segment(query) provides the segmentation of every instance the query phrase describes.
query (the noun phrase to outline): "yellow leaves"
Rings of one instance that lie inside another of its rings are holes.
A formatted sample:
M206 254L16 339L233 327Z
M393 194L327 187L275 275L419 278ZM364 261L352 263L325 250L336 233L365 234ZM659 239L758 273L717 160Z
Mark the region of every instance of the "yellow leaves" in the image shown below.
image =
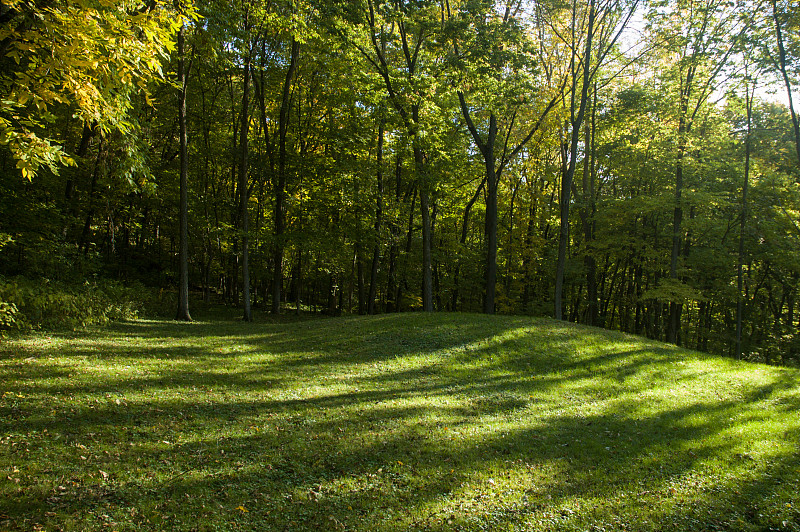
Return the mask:
M55 171L57 165L74 165L74 160L66 155L60 146L52 145L49 140L40 138L28 128L38 126L37 122L19 117L14 117L14 123L0 116L0 145L7 145L17 161L16 166L24 178L30 180L34 177L38 168L42 165L46 165Z
M20 169L22 177L28 180L32 180L33 175L33 171L31 166L29 162L20 160L17 164L17 168Z
M145 63L148 69L152 72L161 75L162 71L161 63L153 58L148 58Z
M99 66L99 62L95 59L91 59L87 60L78 60L74 61L73 65L83 71L88 71L97 69Z
M249 513L249 510L248 510L242 505L239 506L234 509L237 510L241 512L242 514L247 513Z
M33 97L33 102L36 106L36 108L39 112L44 114L47 110L47 105L43 99L36 96Z
M20 60L21 56L18 51L14 50L10 50L6 55L8 57L12 58L18 66L20 64Z
M46 164L55 172L59 166L70 162L59 146L52 145L46 134L46 126L38 122L46 121L54 105L65 104L75 108L74 116L79 120L96 122L103 129L123 129L131 104L131 97L139 92L147 95L148 84L163 77L162 64L173 48L174 34L187 18L197 16L193 6L184 14L176 10L174 3L167 0L156 0L154 8L144 13L128 12L129 3L110 0L66 0L37 9L30 24L7 24L0 28L0 40L11 42L4 54L12 68L0 76L0 98L13 103L0 110L0 143L9 147L24 178L32 179L41 165ZM30 4L22 0L10 0L4 4L11 9L18 5L20 12L30 12Z
M15 51L22 53L29 52L33 52L37 50L37 47L32 44L24 42L18 42L13 44Z

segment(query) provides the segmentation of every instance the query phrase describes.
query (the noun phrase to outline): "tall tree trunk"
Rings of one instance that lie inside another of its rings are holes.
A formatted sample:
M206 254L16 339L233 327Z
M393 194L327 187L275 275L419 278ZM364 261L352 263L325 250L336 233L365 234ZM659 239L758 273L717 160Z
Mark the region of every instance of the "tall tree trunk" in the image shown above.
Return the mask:
M468 233L470 213L472 208L480 196L486 181L485 176L481 183L465 207L462 219L460 241L460 249L465 249ZM454 275L454 286L451 301L451 310L456 310L460 294L459 284L461 268L461 260L457 260Z
M185 37L185 24L179 29L177 48L178 58L178 74L179 96L178 104L180 147L180 203L179 208L180 218L178 306L175 320L192 321L189 310L188 231L188 146L186 116L187 76L184 53Z
M633 333L639 335L643 335L643 322L642 318L643 304L641 301L642 287L642 269L641 265L636 265L634 268L633 293L635 300L635 307L634 326Z
M329 279L328 297L327 308L327 314L331 316L337 315L337 291L341 290L337 284L337 280L333 273L331 273Z
M405 248L405 256L408 257L411 253L414 225L414 214L416 206L416 201L419 194L416 187L413 187L411 205L410 205ZM403 290L404 290L408 287L407 278L407 261L403 261L405 262L402 276L397 286L395 298L396 306L395 311L400 313L401 307Z
M420 202L422 226L423 261L422 266L423 270L422 283L422 300L424 312L430 312L434 311L433 302L432 259L432 237L429 193L425 190L420 190Z
M536 226L537 202L534 197L528 209L528 220L526 230L524 252L522 265L523 271L523 283L522 306L523 313L527 313L529 309L528 305L530 300L532 279L531 270L533 269L532 265L532 261L530 257L532 251L533 237L535 233Z
M98 149L91 180L88 205L88 210L85 221L79 241L79 249L83 248L85 255L88 254L90 246L90 232L91 226L96 209L96 204L98 196L97 185L104 163L105 153L105 145L104 138L100 132L100 139L98 143Z
M296 315L301 315L301 300L303 277L303 254L302 250L298 250L297 269L297 275L295 281L294 296L296 307Z
M478 189L478 193L485 184L486 188L486 208L484 222L485 257L484 270L484 292L483 309L484 313L491 314L495 313L495 304L497 273L497 248L498 204L498 189L499 173L496 167L496 159L495 148L498 129L497 118L494 113L490 113L488 133L485 143L472 119L470 110L463 92L458 92L460 106L462 113L474 142L482 156L484 164L484 178ZM468 207L464 219L465 225L469 211Z
M432 283L433 301L435 310L442 310L442 306L439 279L439 261L434 261L432 256L431 272L432 274ZM436 236L437 204L434 202L431 208L431 243L436 242Z
M771 0L773 21L775 25L776 41L778 48L778 58L775 62L783 80L786 90L788 101L788 105L791 116L794 132L796 153L798 158L798 162L800 165L800 118L798 118L793 105L793 90L787 67L787 60L784 39L776 0Z
M424 312L430 312L434 311L433 302L432 259L432 234L429 187L428 178L425 172L424 165L424 156L420 147L415 146L413 149L417 176L420 186L419 192L422 227L422 253L423 257L422 266L422 308Z
M595 134L597 95L597 87L596 82L593 88L593 104L590 122L585 129L584 145L588 152L585 156L582 182L583 194L583 203L580 214L584 232L585 244L587 251L584 257L584 263L586 270L587 297L588 301L587 324L594 326L598 324L598 296L597 289L596 260L589 249L594 239L594 219L596 208L594 179L595 153Z
M241 244L242 245L241 256L243 309L243 321L252 321L250 294L249 249L249 229L248 208L249 198L248 175L248 150L250 91L252 51L248 36L246 55L244 59L243 85L242 100L238 186L239 190L240 202ZM249 11L245 11L245 33L249 33Z
M397 289L399 285L397 277L399 246L398 244L401 233L401 228L397 219L393 219L390 223L391 243L389 257L388 277L386 295L386 303L384 308L385 312L396 312L398 307L398 302L396 297ZM398 151L395 163L395 205L399 208L402 198L402 204L406 203L411 191L407 191L405 199L403 199L402 188L402 151Z
M556 273L554 297L554 317L559 320L563 319L562 300L567 248L569 240L569 220L571 192L578 156L578 145L583 121L588 101L591 72L591 59L595 17L595 0L590 0L587 27L587 33L584 53L579 62L583 65L583 77L578 111L575 115L575 82L571 98L571 137L568 168L562 177L562 181L560 201L560 224L558 254Z
M516 268L516 261L513 252L516 248L515 243L515 217L517 205L517 198L523 183L525 176L524 175L516 179L511 194L508 210L508 238L506 248L509 252L509 258L507 262L507 267L511 270L504 277L504 292L510 296L512 292L514 284L513 284L517 277L514 271Z
M64 192L64 207L63 211L65 215L64 225L62 229L62 234L65 239L69 237L75 238L73 226L78 216L78 212L77 199L74 195L74 177L76 173L81 171L84 165L83 159L86 155L90 146L92 139L99 129L94 122L92 125L84 124L80 142L76 152L76 157L78 160L78 169L68 169ZM80 249L80 242L75 242L78 244Z
M747 128L745 140L745 154L744 177L742 189L742 200L740 214L740 230L738 246L737 265L737 290L736 323L735 358L739 361L742 357L742 326L744 305L743 294L744 239L748 212L748 196L750 165L751 147L752 107L752 87L746 86L746 100Z
M681 105L682 108L678 131L678 149L676 166L674 200L672 239L672 244L669 275L671 280L678 281L678 264L681 248L682 216L683 218L682 199L684 160L686 148L686 136L688 132L685 117L687 95ZM683 303L672 301L669 304L669 317L667 333L667 342L677 344L680 336L680 319Z
M422 229L422 311L429 312L434 312L433 297L432 258L433 238L430 198L430 176L427 171L424 151L419 144L419 132L417 127L420 123L420 103L416 103L411 106L411 114L414 126L410 128L413 135L413 149L416 178L419 188Z
M279 315L282 289L282 273L284 246L285 216L285 203L287 175L287 159L286 138L288 133L291 91L291 86L299 55L300 42L293 37L292 39L290 60L284 81L279 119L279 151L278 174L275 189L275 208L274 212L275 224L275 245L273 257L273 288L271 312Z
M380 233L382 228L384 183L383 180L383 151L384 139L385 119L381 118L379 123L376 161L377 169L376 173L377 187L375 225L375 242L373 248L372 259L370 271L370 281L368 298L367 313L371 315L375 313L375 301L377 293L378 274L380 259L381 242L380 241Z
M489 120L489 129L487 141L482 150L483 154L485 170L486 190L485 239L486 243L485 268L485 290L483 311L487 314L494 314L497 276L497 252L498 242L497 238L498 218L498 177L495 166L495 143L497 132L497 117L492 113Z
M84 124L80 142L76 154L76 158L83 158L87 153L91 140L94 136L96 129L95 125ZM69 202L73 198L74 183L71 172L65 184L64 198Z
M356 279L358 303L357 307L359 315L365 315L367 306L366 303L365 291L364 268L364 262L362 259L362 243L360 237L355 244L355 248L354 259L356 267Z

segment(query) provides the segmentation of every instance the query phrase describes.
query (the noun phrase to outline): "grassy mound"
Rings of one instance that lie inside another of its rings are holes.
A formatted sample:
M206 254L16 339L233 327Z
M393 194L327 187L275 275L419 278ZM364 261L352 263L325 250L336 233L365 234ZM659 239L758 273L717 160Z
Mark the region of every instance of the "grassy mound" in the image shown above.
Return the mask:
M68 335L33 335L0 344L0 529L18 530L596 530L800 530L800 388L800 372L714 358L625 335L547 320L450 314L402 315L271 323L137 321Z

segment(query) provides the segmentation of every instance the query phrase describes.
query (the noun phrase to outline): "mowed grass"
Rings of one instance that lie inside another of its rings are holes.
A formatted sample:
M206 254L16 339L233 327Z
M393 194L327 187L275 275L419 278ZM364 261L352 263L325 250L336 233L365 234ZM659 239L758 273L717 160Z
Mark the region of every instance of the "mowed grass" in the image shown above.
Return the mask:
M706 356L630 336L548 320L459 314L407 314L274 323L140 321L66 335L38 334L2 341L0 348L0 530L598 530L800 530L800 372Z

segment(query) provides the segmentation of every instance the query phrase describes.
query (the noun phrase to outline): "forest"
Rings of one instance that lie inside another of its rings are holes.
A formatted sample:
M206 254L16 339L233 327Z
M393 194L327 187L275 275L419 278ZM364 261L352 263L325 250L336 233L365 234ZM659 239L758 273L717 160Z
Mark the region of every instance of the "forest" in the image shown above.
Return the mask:
M215 1L1 0L0 17L0 329L24 329L67 320L83 325L133 313L146 300L180 320L191 320L191 305L218 302L240 309L245 322L258 313L379 314L440 311L543 316L627 332L710 353L774 364L800 364L800 119L795 108L800 78L800 4L791 0L291 0Z

